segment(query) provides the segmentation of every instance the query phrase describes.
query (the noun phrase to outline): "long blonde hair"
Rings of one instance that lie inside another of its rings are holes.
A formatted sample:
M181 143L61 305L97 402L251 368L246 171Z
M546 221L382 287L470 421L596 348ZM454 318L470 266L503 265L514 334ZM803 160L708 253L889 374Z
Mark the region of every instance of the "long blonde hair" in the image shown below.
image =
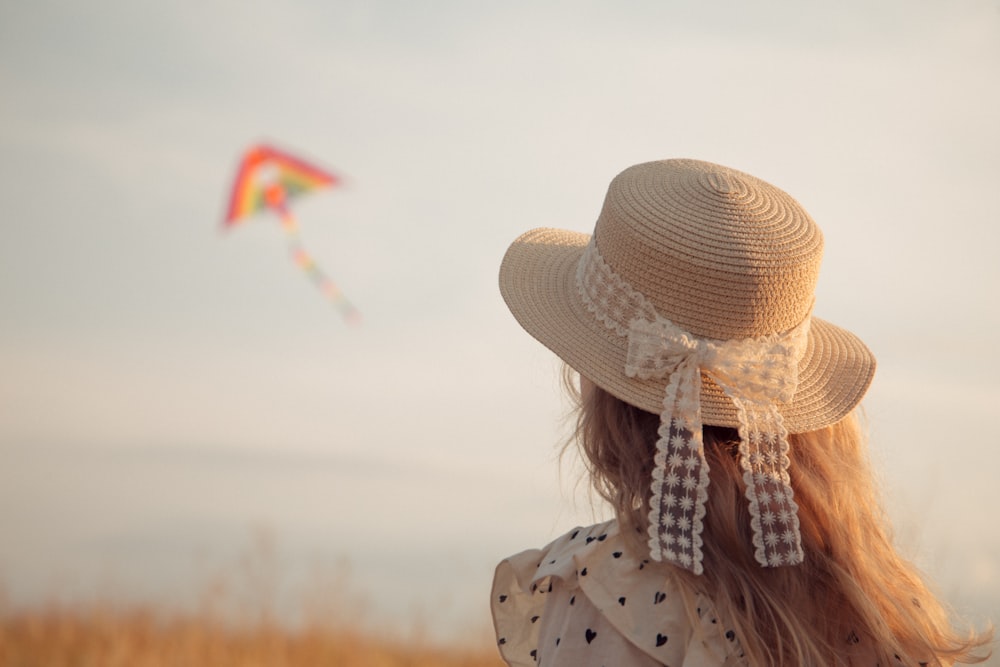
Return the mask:
M949 665L955 661L980 662L988 658L992 631L961 633L952 626L944 608L915 569L894 548L867 460L866 443L854 413L831 427L790 436L791 462L790 473L797 503L805 557L804 565L764 569L756 563L751 545L750 520L737 453L738 437L734 428L704 427L705 454L711 474L703 538L705 576L676 570L692 590L705 593L714 603L718 614L738 636L750 665L875 665ZM596 386L576 395L579 407L575 435L595 490L613 506L624 534L637 554L646 554L645 527L659 417L625 403Z

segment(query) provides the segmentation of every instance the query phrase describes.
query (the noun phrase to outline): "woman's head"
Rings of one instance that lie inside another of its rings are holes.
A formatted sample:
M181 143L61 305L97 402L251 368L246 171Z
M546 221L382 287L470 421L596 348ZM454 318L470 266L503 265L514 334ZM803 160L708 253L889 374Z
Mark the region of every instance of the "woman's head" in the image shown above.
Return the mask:
M704 425L738 429L739 461L746 483L755 559L762 566L795 565L802 559L795 498L789 482L787 432L819 429L839 421L856 406L872 378L875 360L854 335L811 316L814 288L822 252L822 237L816 224L800 205L783 191L748 174L710 163L687 160L668 160L631 166L613 179L592 237L555 230L528 231L510 247L501 267L501 289L512 311L525 328L603 390L660 418L655 450L643 465L653 465L648 524L650 556L699 573L703 571L702 533L709 480L703 445Z

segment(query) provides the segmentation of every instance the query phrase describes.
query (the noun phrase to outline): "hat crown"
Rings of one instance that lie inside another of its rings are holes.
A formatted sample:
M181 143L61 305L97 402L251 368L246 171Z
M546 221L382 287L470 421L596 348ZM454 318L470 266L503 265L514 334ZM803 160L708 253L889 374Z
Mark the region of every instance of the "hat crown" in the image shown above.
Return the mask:
M634 289L643 294L659 314L697 336L719 340L750 338L786 331L801 323L810 313L824 245L820 229L800 204L785 192L749 174L715 164L693 160L666 160L635 165L622 172L611 182L594 234L597 248L608 265Z

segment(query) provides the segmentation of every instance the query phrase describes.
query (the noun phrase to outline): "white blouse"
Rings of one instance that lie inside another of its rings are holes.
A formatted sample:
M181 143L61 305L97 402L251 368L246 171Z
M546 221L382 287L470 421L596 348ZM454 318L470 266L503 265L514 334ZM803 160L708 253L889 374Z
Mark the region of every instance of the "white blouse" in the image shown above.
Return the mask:
M710 602L698 593L687 593L692 605L685 605L681 584L670 565L637 560L626 551L616 520L588 527L574 529L542 549L531 549L506 559L496 567L491 604L499 651L510 667L613 666L727 667L746 664L736 634L720 626Z

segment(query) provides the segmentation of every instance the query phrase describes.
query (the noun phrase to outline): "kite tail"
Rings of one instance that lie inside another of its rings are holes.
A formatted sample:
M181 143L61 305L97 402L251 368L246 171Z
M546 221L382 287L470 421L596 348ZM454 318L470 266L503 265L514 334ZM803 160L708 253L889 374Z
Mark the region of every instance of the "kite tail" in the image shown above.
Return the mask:
M318 266L302 245L298 232L297 222L285 206L281 206L279 210L282 227L286 233L290 253L294 262L304 271L317 287L331 302L338 310L345 321L350 324L359 324L361 320L361 314L340 289Z

